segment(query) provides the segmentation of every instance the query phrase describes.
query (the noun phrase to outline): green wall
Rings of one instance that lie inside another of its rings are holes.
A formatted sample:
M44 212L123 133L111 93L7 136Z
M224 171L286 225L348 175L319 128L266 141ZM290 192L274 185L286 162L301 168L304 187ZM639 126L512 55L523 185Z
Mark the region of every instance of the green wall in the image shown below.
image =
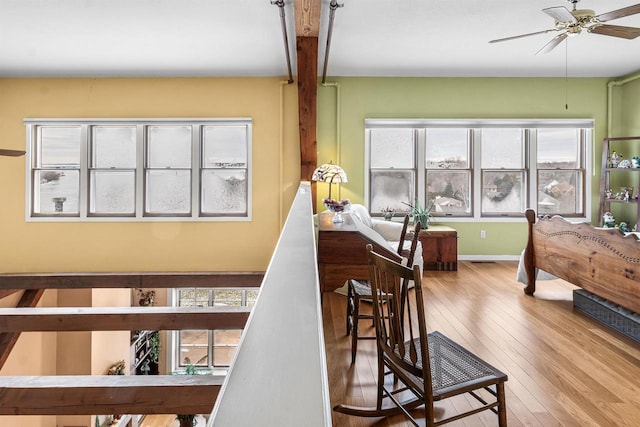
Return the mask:
M623 134L620 136L640 136L640 74L636 74L638 78L623 85L621 92L621 113ZM640 149L633 154L640 155Z
M566 80L562 78L338 78L327 80L338 85L318 87L318 163L332 161L340 164L348 173L349 182L341 185L341 196L350 198L355 204L364 202L364 118L591 118L595 120L595 149L596 176L592 176L592 219L597 215L600 168L599 162L603 138L607 131L607 78L578 78ZM519 222L500 223L494 222L442 222L457 228L459 235L459 255L478 255L491 256L518 255L524 247L526 240L526 220ZM480 239L480 230L486 230L486 239ZM318 196L320 201L325 187L319 187Z

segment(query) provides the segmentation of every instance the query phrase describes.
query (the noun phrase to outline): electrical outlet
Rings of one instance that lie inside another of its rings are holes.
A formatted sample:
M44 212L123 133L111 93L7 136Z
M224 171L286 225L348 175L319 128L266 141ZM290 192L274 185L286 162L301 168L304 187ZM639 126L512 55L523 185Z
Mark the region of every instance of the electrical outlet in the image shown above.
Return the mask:
M480 238L482 239L486 238L486 232L485 230L481 230L480 233Z

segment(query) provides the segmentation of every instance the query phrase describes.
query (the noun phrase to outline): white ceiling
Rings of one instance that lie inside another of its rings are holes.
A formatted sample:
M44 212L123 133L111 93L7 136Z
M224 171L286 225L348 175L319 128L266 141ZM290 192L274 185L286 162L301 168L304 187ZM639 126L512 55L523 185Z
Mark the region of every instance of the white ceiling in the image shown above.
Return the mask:
M278 7L265 0L0 0L0 77L67 76L286 76L287 70ZM565 76L565 62L567 58L569 77L615 77L640 70L640 38L630 40L585 33L568 39L568 51L563 44L547 55L534 54L556 34L543 34L501 43L489 44L488 40L553 28L553 20L540 10L552 6L571 6L566 0L342 0L345 6L336 10L327 76L534 76L538 77ZM638 0L581 0L579 7L593 9L599 14L635 4ZM322 72L328 22L328 0L323 0L319 44L319 76ZM293 68L295 74L295 38L292 0L285 0ZM609 22L617 25L640 26L639 14Z

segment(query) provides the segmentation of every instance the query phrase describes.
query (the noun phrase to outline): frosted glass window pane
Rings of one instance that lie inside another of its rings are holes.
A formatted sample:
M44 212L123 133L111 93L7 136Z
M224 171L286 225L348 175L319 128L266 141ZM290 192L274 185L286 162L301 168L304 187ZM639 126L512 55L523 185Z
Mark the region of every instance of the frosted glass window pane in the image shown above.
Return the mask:
M92 162L91 167L96 168L127 168L132 169L136 167L136 127L113 127L97 126L92 128L93 133L91 158Z
M146 206L146 212L154 214L165 214L169 213L180 214L189 214L191 207L191 175L190 171L178 170L152 170L147 171Z
M148 167L155 168L175 167L176 168L191 168L191 145L192 135L191 126L150 126L148 129Z
M197 366L208 366L209 330L185 330L179 332L179 362L180 366L196 365Z
M210 296L210 292L208 289L194 288L188 288L184 289L179 289L179 306L184 307L205 307L209 305Z
M471 196L470 191L471 173L468 171L438 171L427 171L426 183L428 206L433 205L433 214L444 213L471 213Z
M444 128L442 129L437 128L426 130L426 168L460 169L469 167L469 130L460 128L448 129Z
M242 306L242 297L243 289L217 289L213 291L214 295L214 305L227 306Z
M245 168L247 165L247 130L246 126L204 126L203 155L202 163L204 168Z
M413 171L371 171L371 204L370 208L372 213L380 213L383 209L390 208L398 212L408 211L409 207L402 203L412 203L414 199L413 190L414 175Z
M579 129L538 129L537 134L537 164L538 168L550 169L565 168L578 168L580 164L580 152Z
M526 195L524 172L520 171L485 171L482 175L482 213L517 213L524 212Z
M250 306L254 306L259 292L258 290L247 290L247 304L245 305Z
M203 213L210 214L244 214L247 210L247 182L246 171L242 170L202 170L202 188L201 209Z
M537 212L540 214L572 214L583 213L581 197L583 193L582 184L583 180L582 173L578 171L558 170L538 170L538 197Z
M370 160L370 168L413 168L415 164L414 157L414 131L411 129L371 129Z
M489 169L507 168L512 169L524 168L524 134L522 129L508 129L482 129L481 156L482 168Z
M54 213L75 214L79 214L79 171L75 170L36 170L34 173L34 213Z
M38 127L39 131L38 148L37 167L44 168L56 166L59 167L79 167L80 163L80 144L81 130L79 126L75 127L43 127Z
M135 175L134 171L91 171L91 189L90 194L91 198L90 209L90 213L121 214L133 214L135 210Z

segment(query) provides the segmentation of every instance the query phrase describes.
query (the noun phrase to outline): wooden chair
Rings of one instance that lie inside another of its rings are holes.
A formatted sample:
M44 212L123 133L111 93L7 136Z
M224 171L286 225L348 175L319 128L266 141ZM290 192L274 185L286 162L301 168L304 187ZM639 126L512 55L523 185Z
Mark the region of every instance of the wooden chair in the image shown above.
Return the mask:
M355 279L348 279L346 325L346 336L351 334L352 344L352 363L355 363L357 352L357 344L359 339L375 339L375 336L359 336L359 321L365 319L373 319L373 314L360 313L360 304L362 300L371 301L371 286L369 282ZM407 258L407 264L412 266L421 227L419 221L414 228L412 242L408 254L404 253ZM410 216L406 215L404 219L403 226L400 236L400 240L398 244L397 253L403 257L404 246L407 236L407 232Z
M376 406L368 408L343 405L335 406L334 411L357 416L370 417L389 416L404 413L414 425L419 425L410 411L423 404L427 426L437 426L490 409L498 415L498 423L501 427L507 425L504 383L508 376L438 332L427 333L420 271L418 267L411 269L373 252L372 247L367 245L378 353L378 389ZM434 413L434 402L467 393L480 402L474 409L436 421ZM415 291L402 292L409 280L415 281ZM386 373L393 373L394 381L385 381ZM406 305L405 313L400 310L403 305L403 298Z

